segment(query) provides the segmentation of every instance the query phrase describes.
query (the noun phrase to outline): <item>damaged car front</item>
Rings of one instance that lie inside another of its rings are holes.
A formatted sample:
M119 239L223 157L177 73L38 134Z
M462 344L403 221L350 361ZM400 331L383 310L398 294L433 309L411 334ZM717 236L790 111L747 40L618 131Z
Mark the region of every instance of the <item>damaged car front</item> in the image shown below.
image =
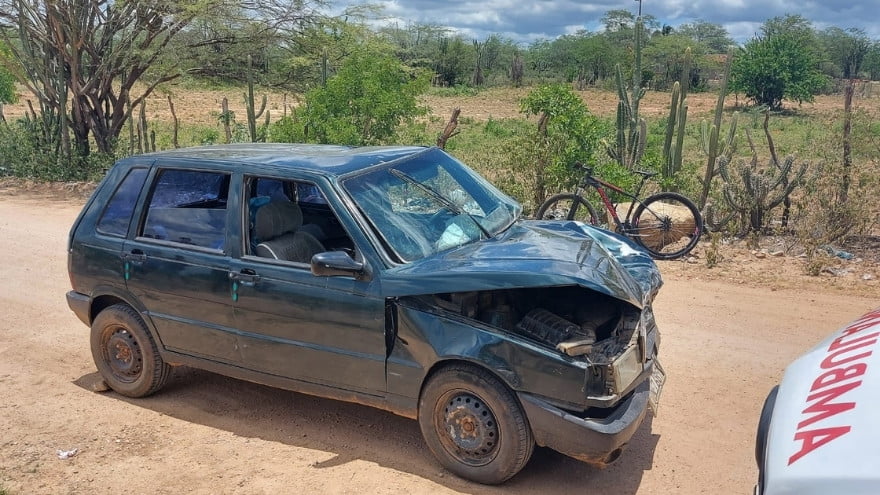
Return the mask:
M387 386L389 401L418 397L418 416L426 442L444 466L459 475L485 483L499 483L516 473L527 461L534 443L590 463L604 464L615 461L652 406L655 410L665 376L657 358L660 339L651 305L662 281L651 258L625 238L576 222L520 220L520 206L441 150L432 149L408 159L381 166L342 181L386 255L388 268L381 273L381 294L386 298ZM501 389L496 396L484 390Z

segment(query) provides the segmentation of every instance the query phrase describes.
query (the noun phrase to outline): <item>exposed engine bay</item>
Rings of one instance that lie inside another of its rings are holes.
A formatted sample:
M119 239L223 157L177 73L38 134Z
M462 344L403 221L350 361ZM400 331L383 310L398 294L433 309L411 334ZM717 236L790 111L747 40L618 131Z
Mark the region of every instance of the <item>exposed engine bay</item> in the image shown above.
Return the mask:
M582 356L589 362L595 364L608 364L634 341L641 316L640 310L622 301L603 294L576 286L551 287L439 294L432 296L434 304L444 309L504 330L520 335L572 357Z

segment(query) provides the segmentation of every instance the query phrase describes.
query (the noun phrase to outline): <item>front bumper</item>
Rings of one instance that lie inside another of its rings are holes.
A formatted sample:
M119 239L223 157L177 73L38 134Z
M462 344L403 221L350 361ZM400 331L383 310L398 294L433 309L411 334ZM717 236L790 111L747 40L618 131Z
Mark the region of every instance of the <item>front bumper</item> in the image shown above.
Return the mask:
M66 295L68 306L80 320L88 326L91 324L90 319L90 300L89 296L73 291L69 291Z
M606 464L617 458L622 447L628 442L640 425L647 413L650 393L650 384L648 379L637 386L629 397L620 402L613 412L604 419L581 418L558 408L533 395L522 393L517 394L530 423L537 445L548 447L579 460L591 463Z

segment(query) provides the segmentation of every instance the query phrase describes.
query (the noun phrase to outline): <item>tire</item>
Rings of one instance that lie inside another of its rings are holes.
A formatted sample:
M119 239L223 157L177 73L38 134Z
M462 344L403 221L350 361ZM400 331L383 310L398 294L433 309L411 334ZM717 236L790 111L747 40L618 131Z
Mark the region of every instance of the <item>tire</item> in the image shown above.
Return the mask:
M703 220L695 204L687 198L677 193L665 192L650 196L637 207L632 218L628 235L648 251L653 258L661 260L677 259L687 254L696 246L703 231Z
M578 195L570 193L564 193L552 196L545 201L538 209L536 215L536 219L547 220L574 220L595 225L599 225L599 217L591 204Z
M520 405L511 391L497 378L485 370L465 365L455 365L444 369L430 378L420 397L418 419L423 436L430 450L445 468L463 478L485 484L500 484L518 473L530 459L534 448L534 439L529 425Z
M125 304L118 304L102 310L91 325L91 352L97 368L108 386L121 395L137 398L147 396L154 393L164 386L171 372L171 368L160 356L156 344L142 319L135 310Z

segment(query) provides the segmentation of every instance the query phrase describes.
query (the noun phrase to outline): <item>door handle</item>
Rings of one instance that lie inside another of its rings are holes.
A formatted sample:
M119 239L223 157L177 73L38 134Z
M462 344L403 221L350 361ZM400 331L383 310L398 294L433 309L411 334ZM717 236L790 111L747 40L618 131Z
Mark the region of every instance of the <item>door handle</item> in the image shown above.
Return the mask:
M134 249L129 253L128 253L123 256L124 260L136 263L141 263L147 260L146 254L140 249Z
M260 276L253 270L249 269L243 269L238 272L229 272L229 279L235 282L238 282L242 286L252 287L260 280Z

